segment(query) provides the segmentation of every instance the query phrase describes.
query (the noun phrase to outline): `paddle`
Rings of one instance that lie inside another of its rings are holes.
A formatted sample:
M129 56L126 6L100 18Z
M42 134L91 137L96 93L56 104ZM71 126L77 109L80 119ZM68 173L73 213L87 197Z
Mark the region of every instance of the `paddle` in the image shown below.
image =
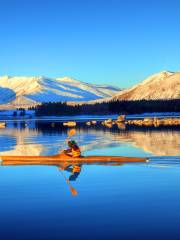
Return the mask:
M73 196L79 195L78 194L78 193L75 188L71 187L73 186L71 185L69 180L67 179L66 178L64 174L63 173L61 168L59 168L62 175L68 185L71 192Z
M75 188L73 188L71 184L70 183L70 182L65 176L63 173L61 168L59 168L60 171L63 177L68 185L73 196L76 196L78 194ZM66 142L69 141L70 137L74 136L76 134L76 130L74 129L72 129L68 131L68 136L66 140L65 139Z
M66 142L69 141L70 137L74 136L76 134L76 130L74 129L72 129L68 131L68 136L66 140Z

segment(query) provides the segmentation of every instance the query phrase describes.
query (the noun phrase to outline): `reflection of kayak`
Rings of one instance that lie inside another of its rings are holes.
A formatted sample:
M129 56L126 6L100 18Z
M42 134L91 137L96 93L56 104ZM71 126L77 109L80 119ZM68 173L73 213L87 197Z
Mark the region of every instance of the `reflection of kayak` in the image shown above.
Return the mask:
M1 156L1 165L60 165L64 163L67 164L91 164L116 163L140 162L147 162L148 158L131 157L117 156L90 156L74 158L64 155L58 154L60 155L48 156Z

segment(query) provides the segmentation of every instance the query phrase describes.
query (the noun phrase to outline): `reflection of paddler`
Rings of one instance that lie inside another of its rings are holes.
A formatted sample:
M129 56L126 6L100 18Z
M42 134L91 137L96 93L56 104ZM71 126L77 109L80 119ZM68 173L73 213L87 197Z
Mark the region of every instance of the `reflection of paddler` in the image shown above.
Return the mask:
M75 157L73 158L80 157L81 155L81 151L79 147L75 141L73 140L69 141L68 142L69 149L65 150L64 149L62 153L68 156Z
M76 180L78 177L81 171L81 165L76 165L71 168L69 168L69 173L70 171L71 173L71 175L69 177L69 181L76 181ZM66 169L67 170L68 172L68 169Z
M82 168L81 165L72 165L74 166L69 166L62 168L64 167L60 167L61 170L64 170L71 173L71 175L69 177L69 181L76 181L76 180L78 177L80 173Z

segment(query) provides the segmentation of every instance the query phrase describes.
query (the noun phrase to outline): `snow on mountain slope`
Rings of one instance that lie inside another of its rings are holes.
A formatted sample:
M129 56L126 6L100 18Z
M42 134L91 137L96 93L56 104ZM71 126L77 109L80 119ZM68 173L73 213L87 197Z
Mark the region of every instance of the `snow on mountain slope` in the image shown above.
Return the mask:
M117 100L115 99L122 100L140 100L145 99L145 100L166 99L179 99L180 97L180 72L174 72L176 73L165 71L152 75L141 83L136 85L130 89L124 90L117 94L111 99L113 100Z
M35 105L42 102L47 102L70 101L86 101L110 97L116 94L120 89L116 87L108 86L95 85L81 82L71 78L66 77L62 78L58 78L34 77L14 77L4 76L0 78L0 102L1 106L9 106L9 108L12 106L16 107L21 106Z

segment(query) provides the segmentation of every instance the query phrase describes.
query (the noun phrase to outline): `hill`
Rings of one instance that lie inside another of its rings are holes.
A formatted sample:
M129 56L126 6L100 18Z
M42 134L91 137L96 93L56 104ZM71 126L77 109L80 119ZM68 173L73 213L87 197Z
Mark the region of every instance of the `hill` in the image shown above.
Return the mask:
M110 100L158 100L165 99L163 100L174 99L180 99L180 72L174 72L176 73L166 71L162 71L164 72L157 73L149 77L142 82L136 85L131 88L124 90L120 92L111 98Z
M4 76L0 78L0 108L8 108L27 107L36 105L43 102L59 102L63 101L79 102L83 101L84 102L92 100L101 99L111 97L121 90L117 87L102 85L95 85L87 83L81 82L72 78L67 77L61 78L34 77L14 77Z

